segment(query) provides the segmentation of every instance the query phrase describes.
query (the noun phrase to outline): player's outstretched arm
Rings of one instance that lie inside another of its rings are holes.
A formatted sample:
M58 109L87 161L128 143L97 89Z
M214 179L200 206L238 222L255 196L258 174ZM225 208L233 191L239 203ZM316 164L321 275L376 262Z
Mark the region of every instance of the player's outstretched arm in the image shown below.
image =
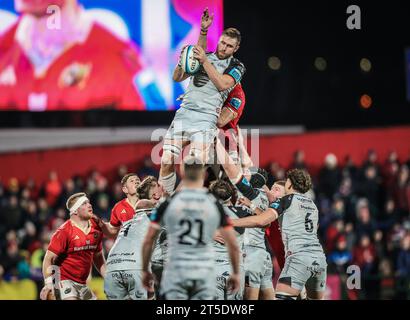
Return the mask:
M217 138L216 147L216 151L217 155L218 163L222 165L228 177L231 181L234 186L246 197L251 200L255 199L259 195L259 191L253 188L250 184L246 178L244 178L243 173L239 164L236 164L228 154L220 141Z
M253 215L248 217L237 219L232 220L231 222L234 227L252 228L257 227L261 228L265 227L278 218L278 214L277 214L276 210L272 209L273 208L268 208L268 209L257 215ZM260 209L255 209L258 210Z
M230 259L233 272L228 280L228 288L233 292L237 292L240 286L239 275L240 249L236 238L234 229L231 227L226 227L224 228L220 228L220 233L223 238L229 254Z
M102 250L94 254L93 261L94 265L99 272L102 277L105 278L106 271L106 267L105 258Z
M93 215L92 219L96 222L105 236L111 238L115 238L118 234L120 230L120 227L118 227L112 226L110 222L106 222L104 221L100 218L95 215Z
M252 201L245 197L240 197L238 201L239 205L245 206L249 208L254 214L259 215L263 213L265 211L263 211L254 204L253 203Z
M224 169L226 174L233 184L236 184L241 177L242 173L239 165L236 164L226 151L221 142L219 139L216 139L216 150L218 163L222 165Z
M142 284L146 290L152 290L153 276L149 269L149 263L151 259L154 243L160 231L160 227L157 223L152 223L149 228L144 240L142 248Z
M241 160L242 168L245 173L249 172L249 168L254 166L253 162L247 151L242 133L242 132L239 126L237 127L238 131L238 142L239 152L239 156Z
M201 47L206 51L207 49L207 32L213 21L214 16L213 12L210 16L209 11L206 7L201 17L201 28L200 35L198 39L197 45Z
M44 279L45 284L40 293L40 299L43 300L47 300L49 296L49 295L53 293L53 279L52 270L51 266L55 264L55 260L57 259L57 255L51 251L47 250L45 256L43 260L42 271Z

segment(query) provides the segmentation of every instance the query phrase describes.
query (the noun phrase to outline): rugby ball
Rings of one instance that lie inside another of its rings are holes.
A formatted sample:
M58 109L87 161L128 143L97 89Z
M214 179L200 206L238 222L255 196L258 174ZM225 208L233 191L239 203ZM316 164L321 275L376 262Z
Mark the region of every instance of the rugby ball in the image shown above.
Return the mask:
M181 54L180 61L181 67L183 71L187 74L193 75L194 74L199 71L200 65L199 61L198 60L194 58L194 51L193 53L194 46L192 45L187 45L183 50Z

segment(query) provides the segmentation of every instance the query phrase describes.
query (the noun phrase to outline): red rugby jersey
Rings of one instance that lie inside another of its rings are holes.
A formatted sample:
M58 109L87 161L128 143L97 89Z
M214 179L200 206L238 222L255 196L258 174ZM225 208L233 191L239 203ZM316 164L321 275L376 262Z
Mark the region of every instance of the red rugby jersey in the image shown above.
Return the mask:
M56 263L56 265L60 267L60 280L71 280L83 284L85 284L92 267L94 254L102 250L102 241L103 233L96 223L92 219L90 220L91 226L90 232L86 234L72 223L71 220L66 221L63 225L58 228L51 238L48 250L54 253L58 256Z
M245 103L245 94L242 87L240 83L238 83L230 93L223 106L228 108L237 113L237 117L229 122L229 123L222 128L225 132L226 131L230 129L234 129L237 134L237 125L240 119L244 109Z
M266 230L266 235L269 243L275 256L276 256L278 263L279 266L281 270L283 269L285 262L285 252L280 230L278 220L275 220Z
M110 223L111 225L115 227L119 227L125 222L133 218L134 214L135 214L135 210L130 204L127 200L127 198L124 199L116 203L111 212Z

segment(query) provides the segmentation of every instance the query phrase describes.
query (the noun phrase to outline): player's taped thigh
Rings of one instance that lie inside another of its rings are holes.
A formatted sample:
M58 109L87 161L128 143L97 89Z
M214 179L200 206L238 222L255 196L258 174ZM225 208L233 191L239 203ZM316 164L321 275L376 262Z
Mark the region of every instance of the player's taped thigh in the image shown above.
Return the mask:
M210 158L210 144L191 143L190 156L200 159L204 164L209 164L211 159Z
M175 159L178 158L181 153L182 149L182 145L179 145L174 142L165 142L163 146L163 154L161 159L161 163L164 164L169 164L169 165L173 164Z
M217 132L216 130L206 130L193 133L191 137L191 146L190 155L201 159L204 163L208 163L210 159L210 153L213 146L214 142Z

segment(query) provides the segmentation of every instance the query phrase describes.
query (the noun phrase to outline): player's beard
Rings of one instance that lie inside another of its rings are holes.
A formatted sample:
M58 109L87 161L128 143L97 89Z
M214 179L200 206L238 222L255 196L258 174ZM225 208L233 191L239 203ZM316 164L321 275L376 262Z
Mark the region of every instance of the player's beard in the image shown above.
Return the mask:
M224 60L230 57L231 56L225 53L222 53L222 52L218 50L217 52L217 56L220 60Z
M90 220L92 218L93 214L92 208L90 211L88 209L84 215L84 220Z

